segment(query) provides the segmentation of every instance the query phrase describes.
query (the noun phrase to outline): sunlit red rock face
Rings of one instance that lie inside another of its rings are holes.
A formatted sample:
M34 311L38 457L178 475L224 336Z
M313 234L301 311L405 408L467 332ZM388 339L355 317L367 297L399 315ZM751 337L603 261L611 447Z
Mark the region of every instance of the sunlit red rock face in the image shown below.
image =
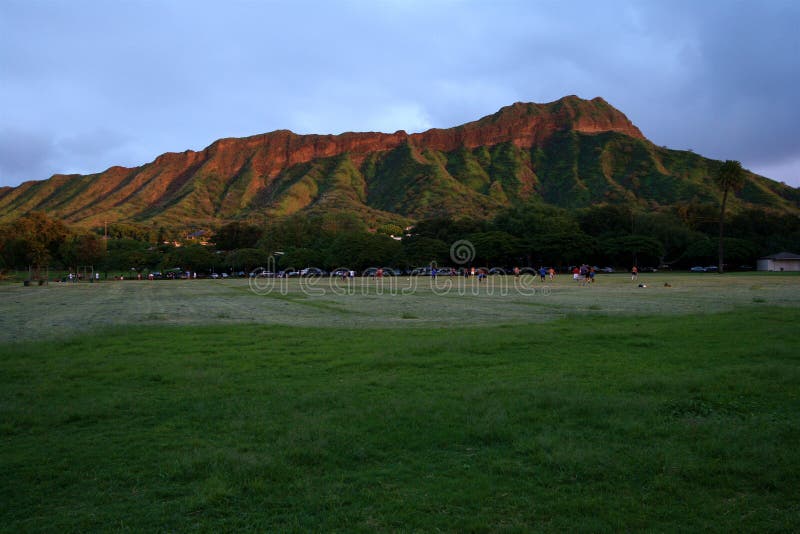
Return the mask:
M345 133L338 135L297 135L289 131L281 131L240 139L224 139L216 142L202 153L219 160L217 170L225 175L233 172L242 162L242 157L257 154L260 174L275 175L285 168L297 164L347 153L358 160L366 154L393 149L407 142L419 148L450 152L461 147L472 148L510 142L521 148L528 148L545 142L554 132L566 130L588 133L615 131L636 138L645 139L639 130L626 116L599 98L587 102L576 97L566 97L551 104L517 103L502 109L495 114L461 126L448 129L432 129L422 133L410 134L400 131L393 134L377 133Z
M543 144L557 131L570 130L583 133L618 132L635 138L644 139L639 129L630 122L626 116L599 98L588 101L571 96L549 104L517 103L502 109L495 114L459 127L448 129L435 129L411 136L414 143L424 147L448 152L463 146L470 148L495 145L506 142L512 142L516 147L525 148Z
M34 211L42 211L66 221L88 226L122 220L174 225L215 224L238 218L264 218L287 215L308 209L353 211L374 221L397 216L415 218L433 215L487 216L502 207L534 195L560 205L573 205L611 198L625 198L660 194L659 176L682 180L665 167L673 156L650 144L625 115L600 98L585 100L572 95L548 104L516 103L479 120L449 129L434 129L419 133L344 133L340 135L298 135L285 130L244 138L220 139L202 151L163 154L150 163L134 168L114 167L94 175L56 175L47 180L26 182L15 188L0 188L0 222ZM562 143L591 144L587 139L604 139L590 150L576 146L565 157L575 159L578 150L591 154L589 163L598 167L583 171L587 157L558 166L562 153L548 145ZM711 195L711 186L680 185L666 191L674 197ZM773 186L759 181L757 193L765 198L776 193ZM544 159L531 157L541 147L549 151ZM692 155L701 167L709 160ZM631 158L640 158L640 165L630 165ZM612 133L616 140L605 139Z

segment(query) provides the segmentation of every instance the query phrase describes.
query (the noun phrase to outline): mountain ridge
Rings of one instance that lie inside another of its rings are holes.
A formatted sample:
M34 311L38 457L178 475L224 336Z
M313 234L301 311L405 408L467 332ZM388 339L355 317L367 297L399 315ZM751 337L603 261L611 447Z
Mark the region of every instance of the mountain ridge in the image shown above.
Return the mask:
M38 210L73 224L89 226L118 221L150 222L174 226L189 224L212 225L231 220L280 217L306 211L351 211L371 222L406 221L437 215L486 217L504 207L537 198L547 203L573 207L602 202L633 202L648 206L693 201L712 202L717 194L711 179L718 163L688 152L671 150L653 145L627 117L600 97L588 101L572 95L544 104L516 102L480 119L447 129L436 128L417 133L346 132L339 134L297 134L285 129L247 137L219 139L201 151L166 152L149 163L131 168L113 166L103 172L89 175L55 175L44 181L29 181L12 188L0 188L0 222ZM781 210L798 211L800 191L749 172L747 184L737 201Z

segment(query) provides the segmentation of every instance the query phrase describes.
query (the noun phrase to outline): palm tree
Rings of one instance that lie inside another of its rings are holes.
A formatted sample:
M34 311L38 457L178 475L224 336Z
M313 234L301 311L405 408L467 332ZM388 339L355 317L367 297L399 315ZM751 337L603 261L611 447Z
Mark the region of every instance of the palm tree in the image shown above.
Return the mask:
M715 179L716 184L723 192L719 222L719 245L718 272L723 273L724 249L723 245L724 229L724 220L727 200L729 191L739 191L743 188L745 181L745 174L739 161L731 160L727 160L721 166L717 172Z

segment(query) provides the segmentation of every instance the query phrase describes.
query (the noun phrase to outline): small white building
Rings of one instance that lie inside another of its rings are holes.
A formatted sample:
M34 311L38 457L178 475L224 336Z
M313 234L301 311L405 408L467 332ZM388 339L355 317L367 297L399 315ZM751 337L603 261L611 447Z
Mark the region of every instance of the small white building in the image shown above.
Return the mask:
M757 271L800 271L800 255L788 252L783 252L758 259L757 266Z

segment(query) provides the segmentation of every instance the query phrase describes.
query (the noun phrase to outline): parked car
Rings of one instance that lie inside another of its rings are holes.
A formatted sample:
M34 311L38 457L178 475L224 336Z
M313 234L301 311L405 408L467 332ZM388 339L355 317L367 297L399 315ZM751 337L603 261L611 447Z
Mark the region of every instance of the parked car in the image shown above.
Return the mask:
M706 272L706 268L701 266L694 266L689 269L690 272L700 273L701 272Z
M705 267L705 272L716 272L718 271L718 267L714 265L710 266Z
M599 268L598 272L607 273L613 273L615 272L613 268L611 267L604 267L600 269Z

